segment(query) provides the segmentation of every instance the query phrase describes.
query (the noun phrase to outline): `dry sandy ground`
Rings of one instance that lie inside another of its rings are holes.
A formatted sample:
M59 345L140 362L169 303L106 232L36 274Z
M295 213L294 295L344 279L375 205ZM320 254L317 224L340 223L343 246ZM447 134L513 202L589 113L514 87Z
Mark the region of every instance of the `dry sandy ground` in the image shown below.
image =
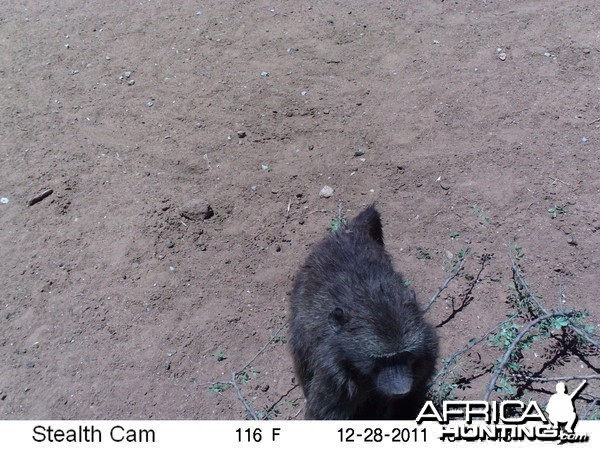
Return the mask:
M514 311L507 298L512 279L509 247L522 246L520 264L531 287L548 308L587 309L586 325L599 324L600 229L600 9L596 0L253 1L65 1L12 1L0 3L0 198L0 320L0 418L93 419L241 419L247 415L233 388L206 383L228 379L265 348L238 379L242 395L259 415L286 419L303 416L302 390L296 387L286 340L286 309L293 278L310 245L322 237L343 200L343 214L351 217L365 205L376 200L383 217L388 249L424 305L437 292L461 250L471 249L463 271L440 296L426 316L441 336L441 358L452 354ZM598 353L574 343L570 333L559 330L524 353L523 370L542 377L589 375L599 371ZM484 342L460 360L457 398L482 399L492 365L502 353ZM527 383L516 396L546 401L554 383ZM190 201L208 201L215 215L205 220L180 215ZM577 405L581 412L600 394L599 380L590 380ZM49 188L53 194L29 207L28 201ZM335 191L329 199L318 196L325 184ZM480 257L494 255L483 268Z

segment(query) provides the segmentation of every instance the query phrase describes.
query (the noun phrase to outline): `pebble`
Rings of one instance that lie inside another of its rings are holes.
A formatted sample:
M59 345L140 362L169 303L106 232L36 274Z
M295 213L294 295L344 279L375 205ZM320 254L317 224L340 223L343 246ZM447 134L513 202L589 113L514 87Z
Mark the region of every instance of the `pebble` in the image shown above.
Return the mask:
M506 53L500 53L498 56L499 59L503 61L506 60L506 55L507 57Z
M580 140L580 141L585 143L586 142L589 140L587 137L582 137Z
M131 79L133 80L129 80L127 84L130 86L133 86L135 84L135 80Z
M79 70L73 69L68 72L72 75L78 74L79 72Z
M261 72L260 76L263 77L267 77L269 76L269 72L264 71L262 72Z
M206 200L200 199L195 199L187 202L182 206L180 212L181 216L193 221L206 220L210 218L214 215L214 211L210 205Z
M147 107L152 107L154 105L153 101L148 101L146 104Z
M172 248L176 245L170 240L168 240L166 244L166 247L168 248Z
M325 185L321 190L319 193L319 197L324 198L328 198L332 196L334 191L332 187Z
M244 131L237 131L237 136L240 138L245 138L247 135L248 134Z
M578 244L577 240L575 239L571 236L570 235L567 239L567 243L570 245L575 246L579 245Z
M354 156L357 157L363 156L365 154L364 150L360 149L359 149L354 152Z
M4 197L3 197L1 198L0 199L0 204L8 204L10 200L8 198Z
M450 185L446 182L445 181L441 181L440 183L440 187L444 190L448 190L450 189Z
M450 260L452 260L454 256L452 252L448 250L446 250L445 255L446 253L446 257Z

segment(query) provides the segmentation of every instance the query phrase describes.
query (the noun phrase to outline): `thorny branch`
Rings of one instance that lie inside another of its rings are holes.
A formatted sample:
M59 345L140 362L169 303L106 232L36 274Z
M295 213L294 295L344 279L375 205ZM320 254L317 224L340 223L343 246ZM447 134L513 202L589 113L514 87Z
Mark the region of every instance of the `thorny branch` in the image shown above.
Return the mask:
M524 279L520 268L513 256L512 251L509 250L509 257L511 261L512 269L515 281L518 283L518 287L526 293L528 298L532 300L543 313L547 315L551 312L545 308L541 302L530 289L527 283ZM596 347L596 348L600 348L600 343L596 340L588 333L580 328L570 323L568 326L571 330Z
M554 312L538 317L527 324L515 338L508 349L507 349L494 372L494 374L486 390L483 400L488 401L491 394L494 390L496 386L496 383L501 373L506 365L509 361L516 347L523 337L534 327L545 320L558 316L565 316L572 315L574 311L562 311L560 312Z
M216 381L205 383L211 385L217 385L222 384L232 386L236 392L238 398L242 404L248 415L253 420L260 420L259 416L256 413L251 407L246 399L245 399L237 382L237 378L257 359L278 336L287 324L284 323L273 335L268 341L240 370L232 372L232 376L230 381ZM286 395L293 390L297 386L294 386ZM276 404L271 407L272 409L281 399Z
M456 360L459 356L465 353L478 344L484 340L493 333L500 328L506 324L514 320L518 315L518 313L515 313L505 320L497 324L497 325L490 329L479 338L475 340L472 340L460 350L455 353L446 359L443 366L433 379L431 383L433 385L445 372Z
M600 379L600 375L596 374L592 374L585 376L576 376L554 377L535 377L522 374L515 374L515 378L516 377L524 378L530 381L541 382L549 382L564 381L579 380Z

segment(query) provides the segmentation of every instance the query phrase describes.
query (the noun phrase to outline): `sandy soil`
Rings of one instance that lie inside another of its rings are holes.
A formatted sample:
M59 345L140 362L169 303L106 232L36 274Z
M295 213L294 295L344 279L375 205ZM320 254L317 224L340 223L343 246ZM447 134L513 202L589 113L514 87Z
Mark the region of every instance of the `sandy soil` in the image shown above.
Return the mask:
M600 266L600 146L600 11L596 0L459 1L188 1L65 2L15 1L0 3L0 197L7 199L0 203L0 418L93 419L241 419L247 415L233 388L206 383L231 380L231 373L252 362L238 378L242 394L256 413L286 419L303 417L301 388L296 388L285 333L287 302L293 278L310 245L322 237L343 200L343 213L349 217L375 200L383 216L388 249L424 305L449 275L452 257L471 247L463 273L441 295L426 316L441 335L441 358L452 354L512 312L506 298L513 275L507 250L516 244L524 249L520 262L530 286L549 308L586 309L588 325L598 325ZM543 377L597 374L599 355L562 345L560 336L525 353L524 368ZM462 359L462 369L471 375L454 392L458 398L481 399L499 350L483 344ZM518 395L545 402L555 386L539 382ZM206 219L199 217L190 202L209 203L215 215ZM600 382L591 379L581 402L600 396ZM53 194L30 206L27 202L49 188ZM335 191L329 199L318 196L325 184ZM477 278L483 254L494 255Z

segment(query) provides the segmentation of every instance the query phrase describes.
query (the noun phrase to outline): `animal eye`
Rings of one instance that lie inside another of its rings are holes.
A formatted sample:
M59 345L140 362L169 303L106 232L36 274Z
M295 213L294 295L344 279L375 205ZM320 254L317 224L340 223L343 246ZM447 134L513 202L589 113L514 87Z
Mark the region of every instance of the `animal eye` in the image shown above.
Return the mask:
M331 312L331 317L335 320L340 323L343 323L344 321L344 316L345 316L344 312L341 308L337 307Z

